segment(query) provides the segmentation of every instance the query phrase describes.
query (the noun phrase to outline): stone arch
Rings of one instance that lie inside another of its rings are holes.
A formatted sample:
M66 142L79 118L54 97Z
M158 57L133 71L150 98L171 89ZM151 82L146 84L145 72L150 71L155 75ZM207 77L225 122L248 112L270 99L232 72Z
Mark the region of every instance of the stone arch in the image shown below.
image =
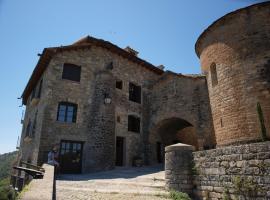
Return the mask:
M176 117L171 117L162 120L156 123L150 131L149 137L149 141L151 150L150 163L160 163L164 161L164 156L165 154L164 149L165 147L173 144L180 143L188 144L194 146L198 151L199 145L198 138L197 136L196 129L193 124L186 120L182 118Z

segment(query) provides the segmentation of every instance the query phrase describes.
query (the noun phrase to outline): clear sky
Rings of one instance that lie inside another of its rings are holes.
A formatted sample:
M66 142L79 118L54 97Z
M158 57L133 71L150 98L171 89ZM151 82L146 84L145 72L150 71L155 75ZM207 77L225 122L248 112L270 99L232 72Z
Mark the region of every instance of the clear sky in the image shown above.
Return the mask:
M23 107L19 107L22 102L16 98L21 96L23 90L38 60L37 54L42 52L43 48L53 46L68 45L87 35L107 40L121 47L130 46L139 52L139 56L155 65L163 64L166 69L180 73L200 73L199 60L194 53L194 45L200 33L214 21L229 12L258 2L250 0L72 0L0 0L0 56L1 66L0 79L1 109L0 122L0 154L15 150L17 138L21 133L21 127L20 120Z

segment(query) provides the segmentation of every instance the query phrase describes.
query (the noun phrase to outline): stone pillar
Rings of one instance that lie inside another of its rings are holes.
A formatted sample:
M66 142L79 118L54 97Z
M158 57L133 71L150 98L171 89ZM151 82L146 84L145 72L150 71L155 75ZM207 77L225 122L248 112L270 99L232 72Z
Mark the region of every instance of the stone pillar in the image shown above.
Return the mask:
M191 195L192 193L193 186L192 177L192 165L193 157L192 153L194 150L194 146L179 143L169 146L168 145L165 149L165 173L166 189L170 190L174 190L187 193L187 194Z
M113 168L115 164L115 93L115 80L112 74L108 71L101 71L96 75L95 90L92 106L93 106L90 112L91 116L89 127L89 131L88 138L89 146L85 155L87 157L86 161L87 160L84 172L90 172L97 171L108 170ZM111 103L105 103L105 98L111 98Z

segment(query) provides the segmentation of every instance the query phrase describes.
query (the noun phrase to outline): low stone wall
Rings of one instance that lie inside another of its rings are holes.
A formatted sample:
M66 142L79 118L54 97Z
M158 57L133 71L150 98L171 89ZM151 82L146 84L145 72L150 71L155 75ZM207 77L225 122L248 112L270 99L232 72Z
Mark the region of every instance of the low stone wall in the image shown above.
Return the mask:
M192 170L191 172L190 168L192 165L192 153L194 150L194 146L179 143L174 145L168 146L165 149L165 173L166 189L179 191L187 193L192 196L193 183L192 182Z
M24 192L22 192L21 200L50 200L55 199L55 193L54 186L55 188L54 173L54 166L48 165L49 164L45 164L42 166L45 170L45 171L43 179L33 179L27 187L30 187Z
M236 146L226 147L212 150L193 152L194 160L194 165L192 171L193 171L194 189L193 193L199 199L219 200L220 199L270 199L270 142L263 142L257 143Z

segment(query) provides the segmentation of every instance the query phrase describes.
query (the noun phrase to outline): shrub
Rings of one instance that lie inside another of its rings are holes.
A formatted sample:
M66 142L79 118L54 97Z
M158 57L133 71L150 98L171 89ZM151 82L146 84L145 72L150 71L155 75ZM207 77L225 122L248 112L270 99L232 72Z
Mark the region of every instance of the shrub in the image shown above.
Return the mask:
M259 102L257 104L257 110L259 118L261 129L261 133L262 141L266 141L267 139L267 137L265 125L263 112L261 106Z
M0 199L3 200L14 200L16 196L16 194L14 190L10 185L9 187L9 182L8 178L1 180L0 183Z
M170 191L170 195L169 195L171 199L176 200L191 200L191 199L188 194L176 191Z

